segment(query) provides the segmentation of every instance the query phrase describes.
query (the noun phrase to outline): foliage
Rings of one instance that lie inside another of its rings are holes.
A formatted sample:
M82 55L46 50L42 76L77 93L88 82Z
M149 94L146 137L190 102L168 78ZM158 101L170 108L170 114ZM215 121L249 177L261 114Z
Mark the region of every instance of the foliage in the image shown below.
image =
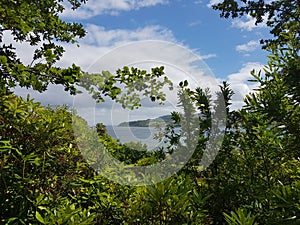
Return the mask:
M56 225L63 224L74 224L74 223L82 225L87 225L92 224L96 215L95 213L90 213L88 209L83 209L75 203L71 203L71 201L67 199L61 198L60 197L59 201L55 202L55 208L51 208L45 207L49 204L48 201L50 200L42 200L39 205L38 209L35 213L35 219L42 224L58 224ZM40 196L39 195L38 200L39 198L44 196Z
M263 71L252 71L253 80L258 86L254 93L247 94L243 108L235 111L230 109L230 103L233 92L225 81L221 86L216 103L212 101L210 90L190 89L186 80L179 83L178 102L184 113L174 112L169 116L173 119L167 126L164 134L170 146L149 153L141 143L120 144L108 135L104 124L97 124L95 128L89 128L86 121L64 107L45 107L29 98L23 99L12 94L8 88L18 85L44 91L49 83L61 84L74 95L77 91L74 85L79 84L100 101L110 98L132 109L140 106L140 97L143 95L161 103L166 99L162 89L166 84L172 90L172 84L164 74L164 67L153 68L151 72L125 67L117 71L115 75L105 71L100 74L85 74L76 66L67 69L55 68L54 63L60 59L63 50L56 42L74 42L85 34L81 25L62 22L58 16L64 9L63 1L41 1L37 4L24 1L1 1L0 18L1 23L0 40L8 30L16 41L42 47L35 51L32 65L23 65L15 53L13 46L1 45L0 61L0 224L217 224L300 224L300 194L299 127L300 121L299 5L299 1L240 1L224 1L215 7L226 17L237 17L248 13L261 23L264 15L269 17L268 25L275 36L275 40L267 42L267 48L271 53L268 64ZM193 156L181 171L167 180L147 186L137 187L123 186L108 180L93 170L93 164L89 160L102 163L101 150L106 150L129 167L149 165L173 156L179 148L196 148ZM223 128L225 132L224 141L217 156L213 150L210 155L205 152L210 138L216 138ZM86 159L81 149L80 137L104 147L96 152L93 145L87 146L86 151L95 154ZM220 122L217 129L212 127L216 113L221 111L228 116ZM210 158L216 158L205 171L205 164L199 164L204 157L208 162ZM86 1L69 0L74 9ZM74 126L78 126L80 135L76 137ZM174 131L181 123L181 133Z
M255 221L255 216L251 216L251 212L247 213L247 211L243 209L239 209L235 212L231 212L231 216L225 213L224 214L226 221L229 225L257 225L257 223L253 221Z
M256 91L246 96L244 109L236 111L228 111L227 129L222 148L212 165L202 173L202 194L212 194L212 202L208 202L204 205L215 224L224 224L224 219L228 220L230 216L226 213L232 212L231 223L237 223L239 217L243 216L242 210L255 215L258 221L263 224L297 224L299 220L298 204L299 200L299 179L297 169L287 170L286 166L293 169L299 162L299 86L299 28L299 5L297 1L272 1L267 3L263 1L224 1L213 7L222 11L222 16L227 17L232 16L233 18L247 14L255 17L257 22L261 22L264 15L270 17L266 25L271 26L275 39L266 41L266 47L271 53L268 64L263 71L252 71L253 81L259 85ZM227 216L223 217L219 214L219 209L223 209Z
M136 68L124 66L123 69L118 69L114 75L108 71L103 71L102 74L91 74L85 73L79 83L79 85L89 91L90 94L99 102L104 102L106 96L122 105L122 107L132 109L137 108L141 106L140 101L140 97L144 96L151 99L151 101L159 101L161 105L165 100L165 93L161 90L166 84L171 91L173 88L172 82L164 75L164 66L153 68L151 69L151 73L147 73L147 70L140 70Z
M222 149L210 167L202 173L204 186L202 190L203 194L212 194L213 202L207 202L205 205L215 224L224 224L224 218L219 212L220 207L226 213L241 208L256 215L258 221L263 224L283 224L287 222L296 224L299 219L298 203L299 181L298 173L294 166L299 164L299 104L296 89L290 89L290 85L297 86L297 82L292 84L285 80L289 74L285 69L288 63L294 56L294 48L289 48L271 54L269 64L264 69L265 75L252 71L253 79L259 86L255 92L246 96L244 109L236 111L229 111L227 129ZM287 171L286 166L294 169Z
M199 224L202 220L204 210L201 209L205 200L202 196L199 196L193 187L192 181L189 179L182 176L176 176L162 182L145 187L139 187L131 198L131 208L129 212L128 224Z
M46 90L49 84L59 84L64 86L65 90L73 94L79 93L78 86L83 87L92 93L94 98L100 101L104 101L104 95L122 104L122 106L132 108L140 106L140 100L139 95L135 92L142 92L144 96L148 97L153 101L157 100L163 102L165 99L165 95L161 90L167 83L172 89L172 84L164 74L163 67L152 69L151 73L133 68L124 67L118 70L116 76L107 71L103 71L102 74L88 74L83 72L79 67L74 64L68 68L55 67L55 63L60 60L64 52L64 50L60 43L76 43L78 38L84 37L86 32L81 24L62 21L59 16L65 9L66 3L70 3L73 10L77 9L82 3L86 3L86 0L53 0L36 3L24 0L20 1L9 1L1 0L0 32L0 40L2 43L3 35L10 35L14 41L33 46L40 47L35 50L32 61L29 65L25 65L19 58L16 53L16 48L14 43L7 44L5 43L0 46L0 91L8 93L9 88L17 86L29 88L42 92ZM121 87L125 87L126 91L121 92Z
M19 58L15 51L15 43L1 44L0 49L0 70L1 74L0 85L1 90L8 87L14 87L18 85L22 87L31 87L35 90L42 91L46 90L49 83L63 85L68 92L75 94L75 89L74 84L79 81L81 74L80 68L74 65L65 69L54 67L55 63L60 60L64 51L63 47L58 43L63 42L67 42L75 43L77 38L81 38L85 36L85 31L82 25L77 23L69 23L61 20L59 16L65 9L63 2L55 0L34 2L25 0L19 1L11 1L1 0L0 3L0 39L1 43L4 34L9 34L15 42L26 43L29 45L38 47L35 51L30 65L25 65ZM69 2L74 10L80 6L86 0L70 0L64 2Z
M266 46L270 45L277 46L283 45L289 40L283 35L287 30L293 34L295 41L299 43L300 34L299 32L300 10L300 5L298 0L283 0L265 1L261 0L257 1L249 0L224 0L219 3L214 5L213 9L221 11L221 16L226 18L230 17L234 18L241 17L245 15L249 15L255 20L255 24L264 23L271 28L270 32L274 37L274 39L267 40L261 41L266 43Z
M52 109L43 107L29 99L23 100L13 95L1 96L0 130L1 146L1 169L0 173L1 185L1 218L3 223L7 219L15 217L24 223L29 223L34 217L33 210L35 210L34 201L41 194L52 196L54 199L68 195L74 191L71 183L79 177L88 177L94 174L83 160L76 146L72 133L71 114L63 108Z
M256 93L248 95L245 100L245 107L238 111L230 111L229 106L233 93L226 82L220 87L222 91L217 95L225 99L226 112L228 112L226 134L222 148L215 160L204 172L197 167L206 145L213 113L209 109L209 92L201 89L191 90L183 82L179 96L181 103L189 99L201 114L196 124L200 125L196 151L191 160L177 175L163 182L146 187L133 188L115 184L96 174L83 159L80 153L73 133L72 114L64 107L53 108L43 107L29 98L25 100L10 94L1 95L0 127L1 125L0 166L1 222L5 224L35 223L56 224L75 223L83 224L222 224L226 221L230 224L255 224L253 215L261 224L296 224L299 220L299 172L298 145L299 104L294 104L298 97L296 92L292 92L281 78L282 72L275 57L271 56L270 64L266 67L264 76L253 72L253 79L260 84ZM140 144L120 145L107 134L103 124L97 124L98 139L112 155L129 165L148 165L169 156L163 152L142 152L134 149L144 148ZM178 146L178 137L172 131L182 118L175 111L172 115L173 123L167 127L173 146ZM87 123L82 119L78 119L80 127L87 129ZM187 107L185 116L193 116L187 113L193 105L182 105ZM190 131L186 128L183 134L188 135Z

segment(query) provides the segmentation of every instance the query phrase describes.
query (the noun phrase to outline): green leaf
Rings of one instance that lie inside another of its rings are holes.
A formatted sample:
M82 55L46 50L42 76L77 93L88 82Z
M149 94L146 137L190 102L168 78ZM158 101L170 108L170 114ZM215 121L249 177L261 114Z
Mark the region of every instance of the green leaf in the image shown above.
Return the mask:
M46 224L43 218L38 211L36 211L35 216L37 220L43 224Z

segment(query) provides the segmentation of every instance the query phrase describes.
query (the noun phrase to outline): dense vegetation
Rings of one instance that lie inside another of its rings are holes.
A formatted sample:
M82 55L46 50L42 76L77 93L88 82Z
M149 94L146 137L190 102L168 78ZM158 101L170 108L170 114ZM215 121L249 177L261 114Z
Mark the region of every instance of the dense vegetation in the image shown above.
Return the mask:
M122 185L109 180L94 171L93 164L87 162L79 150L78 141L73 128L74 114L64 107L45 107L29 98L23 99L13 94L10 88L15 86L30 87L39 91L44 91L50 83L64 86L66 90L73 94L77 93L75 83L93 92L95 98L101 101L105 95L121 103L125 107L133 108L139 106L139 98L135 95L135 91L150 90L143 93L152 100L164 100L164 94L160 91L162 86L171 84L166 77L154 87L150 80L164 76L163 68L155 68L150 72L124 67L114 76L108 72L104 72L100 75L83 73L76 65L66 69L53 67L54 63L62 57L63 49L54 41L75 42L75 38L84 36L85 32L82 26L61 21L57 14L63 10L62 1L53 0L41 1L37 4L32 1L13 1L1 0L0 15L0 41L4 32L10 32L14 39L21 42L27 42L34 46L42 46L36 50L32 65L24 65L16 55L13 45L8 46L1 43L0 68L0 224L7 224L241 224L300 224L300 161L299 157L300 143L300 66L299 57L300 43L299 38L300 24L299 0L276 0L266 4L262 1L245 1L241 7L238 1L225 1L216 7L225 17L249 14L261 22L262 16L268 13L269 19L268 24L275 39L264 42L266 50L270 52L269 62L262 71L253 71L253 82L259 84L256 92L246 96L244 108L236 111L230 110L230 101L233 93L226 81L221 85L218 96L225 99L227 121L224 139L221 150L211 165L204 171L199 166L199 160L203 157L205 147L212 132L210 126L214 111L209 108L210 94L200 88L191 91L187 82L181 82L178 94L179 104L186 108L183 102L189 100L190 104L197 106L193 110L199 114L196 151L188 163L175 175L164 181L147 186L138 187ZM178 136L172 131L181 118L175 111L172 115L173 124L167 127L170 144L165 150L159 149L154 152L137 151L140 145L125 146L119 144L107 134L104 126L99 123L95 129L89 128L83 119L76 117L77 126L98 134L96 141L102 144L111 154L128 165L149 165L163 160L176 150L178 144ZM69 0L75 10L84 0ZM125 85L124 91L117 87L121 83ZM183 115L187 120L191 114L186 113ZM43 64L39 59L45 59ZM141 82L146 85L141 87Z

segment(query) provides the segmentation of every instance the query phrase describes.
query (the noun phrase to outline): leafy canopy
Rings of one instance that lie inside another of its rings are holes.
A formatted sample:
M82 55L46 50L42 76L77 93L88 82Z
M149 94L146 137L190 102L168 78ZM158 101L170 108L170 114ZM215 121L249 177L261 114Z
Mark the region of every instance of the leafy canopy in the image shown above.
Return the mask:
M229 18L230 17L234 18L241 17L245 15L249 15L254 19L256 24L265 22L268 27L271 28L270 32L274 37L274 39L267 40L261 41L268 45L272 44L276 44L280 45L286 42L286 38L280 34L288 30L294 34L295 39L299 41L300 27L299 23L300 19L300 4L299 0L280 0L268 1L260 0L256 1L250 0L223 0L222 2L213 6L213 9L221 11L221 17Z
M69 43L75 43L77 38L81 38L85 36L85 31L82 25L77 23L69 23L61 20L59 16L65 9L63 2L69 2L73 10L77 9L81 4L86 2L86 0L70 0L66 1L60 0L42 0L38 1L18 0L0 0L0 7L0 71L1 75L0 84L1 89L12 87L18 85L40 91L46 90L49 83L58 84L62 84L68 92L75 93L75 89L74 84L81 78L81 72L79 67L74 65L65 69L54 67L54 65L62 56L64 50L60 43L62 42ZM32 60L31 65L25 65L18 56L16 52L15 43L6 44L2 42L4 33L9 33L15 42L26 43L36 47Z

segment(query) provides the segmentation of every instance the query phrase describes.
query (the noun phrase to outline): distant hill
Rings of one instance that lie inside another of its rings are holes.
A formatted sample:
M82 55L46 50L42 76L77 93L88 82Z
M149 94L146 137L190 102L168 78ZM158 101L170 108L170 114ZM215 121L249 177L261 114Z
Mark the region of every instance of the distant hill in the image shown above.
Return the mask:
M153 119L139 120L135 121L123 122L118 125L120 127L129 127L127 126L134 127L153 127L160 124L165 123L169 123L171 120L171 115L166 115Z

